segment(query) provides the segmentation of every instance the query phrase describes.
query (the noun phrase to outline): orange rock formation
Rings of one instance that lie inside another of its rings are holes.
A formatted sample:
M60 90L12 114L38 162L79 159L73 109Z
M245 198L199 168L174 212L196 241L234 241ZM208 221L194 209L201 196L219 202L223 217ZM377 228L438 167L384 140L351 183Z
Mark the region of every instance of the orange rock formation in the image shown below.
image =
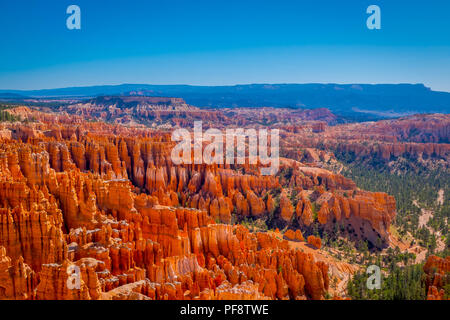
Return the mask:
M102 123L85 123L81 117L32 113L37 122L8 124L1 128L11 133L0 138L0 299L194 299L323 299L329 288L329 264L318 260L313 253L306 253L291 247L286 240L272 233L251 231L242 225L232 223L241 219L273 219L274 223L292 228L283 235L290 240L303 241L309 227L317 222L324 228L332 228L337 221L362 231L357 235L375 242L379 238L388 241L389 226L395 215L395 199L385 194L360 191L351 180L326 170L302 165L296 161L287 159L281 169L292 168L292 175L261 176L258 166L246 164L238 167L227 165L173 165L169 155L174 143L170 141L170 134L164 131ZM320 250L321 239L309 236L307 242ZM289 193L286 187L298 193Z
M428 258L423 268L427 276L426 280L427 292L427 300L444 300L445 292L443 288L450 281L449 277L450 269L450 256L447 256L445 259L432 255L428 257Z

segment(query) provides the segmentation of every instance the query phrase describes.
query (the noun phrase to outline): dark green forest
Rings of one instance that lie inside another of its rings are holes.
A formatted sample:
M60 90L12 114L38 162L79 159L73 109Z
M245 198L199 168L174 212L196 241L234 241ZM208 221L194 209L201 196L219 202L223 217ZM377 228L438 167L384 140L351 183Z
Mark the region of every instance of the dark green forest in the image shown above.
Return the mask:
M11 108L14 106L0 104L0 122L8 122L19 121L21 120L17 117L12 115L8 112L6 110Z
M422 245L427 247L433 251L436 245L436 239L434 234L424 227L419 228L419 217L421 213L421 209L413 203L414 199L422 207L434 211L433 217L428 221L428 226L439 232L447 238L449 233L447 221L450 215L450 195L448 191L450 182L450 174L449 170L440 168L436 169L429 169L421 167L416 167L415 170L398 172L391 172L386 164L378 162L368 162L356 160L350 154L342 154L336 153L337 158L344 163L345 167L342 174L355 182L359 188L370 191L385 192L395 197L397 206L397 216L394 224L398 227L400 235L403 236L409 231L415 238L420 240ZM444 202L441 206L437 204L438 193L442 188L444 191Z
M359 188L371 191L385 192L395 197L397 206L397 216L394 223L401 237L408 232L423 246L428 248L428 254L435 253L437 236L425 227L419 228L419 217L423 208L433 211L433 215L428 222L428 226L444 235L445 249L437 255L444 257L450 254L450 240L448 228L448 220L450 213L450 197L449 193L450 173L446 168L432 166L428 168L418 164L414 159L404 159L398 162L394 170L384 162L374 159L356 159L353 154L336 152L336 156L344 165L343 175L353 180ZM371 290L367 288L367 280L369 275L364 272L356 274L348 284L348 293L351 298L357 300L363 299L384 300L421 300L426 299L425 274L423 270L423 264L408 265L409 257L403 255L397 250L388 249L387 255L373 259L382 267L382 275L381 288ZM443 204L437 203L438 193L440 189L444 190ZM445 288L447 296L450 295L448 284ZM371 260L368 265L375 261Z
M368 289L367 282L369 275L365 273L359 273L354 275L353 279L349 282L347 287L349 296L355 300L422 300L426 299L425 275L422 264L403 267L394 266L389 271L387 276L382 273L381 280L381 289Z

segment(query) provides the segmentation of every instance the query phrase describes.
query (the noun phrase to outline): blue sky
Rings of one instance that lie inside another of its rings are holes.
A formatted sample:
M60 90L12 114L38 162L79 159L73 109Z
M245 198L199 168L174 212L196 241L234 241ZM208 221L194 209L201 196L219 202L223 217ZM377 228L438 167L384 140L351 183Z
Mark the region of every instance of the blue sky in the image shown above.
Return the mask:
M414 0L313 0L278 1L230 0L108 0L15 0L0 2L0 89L35 89L124 83L219 85L254 83L307 83L311 82L364 83L423 83L435 90L450 91L450 0ZM76 3L81 9L82 30L67 30L66 25L66 7ZM366 26L366 9L371 3L381 7L382 30L368 30Z

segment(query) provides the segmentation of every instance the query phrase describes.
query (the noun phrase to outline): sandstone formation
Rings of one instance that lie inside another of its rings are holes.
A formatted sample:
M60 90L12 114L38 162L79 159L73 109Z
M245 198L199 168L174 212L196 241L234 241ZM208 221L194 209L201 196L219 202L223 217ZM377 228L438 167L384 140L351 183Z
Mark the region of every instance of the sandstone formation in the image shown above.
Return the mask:
M361 161L368 161L379 160L385 162L391 161L403 157L409 157L421 160L444 160L447 164L447 169L450 161L450 116L446 114L431 114L427 115L417 115L396 119L373 122L352 123L326 127L318 133L300 128L294 130L288 125L281 133L282 137L281 141L286 154L291 158L304 162L313 163L319 160L327 162L331 156L326 151L333 151L350 155ZM298 140L301 140L301 146L299 146Z
M450 283L450 256L447 256L445 259L432 255L427 259L423 269L426 274L427 300L445 300L445 292L443 288Z
M366 192L357 188L354 182L336 173L284 157L278 175L262 176L259 165L208 165L202 164L174 165L170 156L174 144L169 131L159 128L153 129L119 124L131 114L147 119L170 119L180 125L186 125L180 114L184 112L194 115L188 121L194 120L196 109L177 99L145 99L107 98L70 107L69 111L77 115L43 113L32 110L34 121L1 125L9 134L0 136L0 299L112 299L324 299L330 288L330 276L337 267L315 257L322 245L321 239L311 235L313 227L331 231L337 224L345 226L349 238L366 239L380 248L389 241L389 227L395 216L395 200L387 194ZM267 117L288 122L297 129L285 132L292 134L305 131L311 134L328 131L326 122L316 122L297 127L301 117L331 117L324 110L305 114L301 112L266 113ZM245 226L245 222L261 221L271 228L279 228L284 233L255 230ZM106 105L109 109L107 116L119 120L114 124L84 121L84 117L102 117ZM290 245L289 241L302 242L306 239L316 249L312 252L304 252ZM221 119L227 124L231 117L225 113L202 115L211 121ZM305 156L313 162L329 156L311 149ZM233 121L244 121L245 109ZM117 104L124 104L127 108L117 108Z

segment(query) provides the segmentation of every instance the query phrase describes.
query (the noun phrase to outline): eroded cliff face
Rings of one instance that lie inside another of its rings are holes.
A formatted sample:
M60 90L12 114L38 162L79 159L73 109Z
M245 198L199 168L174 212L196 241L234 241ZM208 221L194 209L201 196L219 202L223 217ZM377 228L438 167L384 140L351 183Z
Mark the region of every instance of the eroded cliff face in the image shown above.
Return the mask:
M323 299L329 290L335 263L317 258L315 252L321 248L321 238L307 236L312 223L331 230L338 222L348 228L348 236L370 240L375 246L389 241L388 227L395 216L395 199L383 193L372 193L359 190L351 180L323 169L311 167L290 159L283 159L280 173L275 176L261 176L258 165L174 165L169 157L174 144L165 131L98 123L84 123L81 118L62 115L54 118L44 114L37 114L39 122L24 124L15 123L3 128L11 132L11 137L0 138L0 298L17 299ZM288 229L284 236L270 232L254 232L235 222L244 219L260 219ZM306 252L291 245L290 240L304 242L305 238L314 250ZM77 269L77 283L71 273ZM286 168L291 168L290 175L284 174Z
M350 155L359 161L370 161L377 160L383 162L395 160L402 157L416 159L420 161L434 160L440 162L447 168L450 161L450 146L449 142L450 132L450 116L446 114L432 114L428 115L416 115L397 119L372 122L345 124L334 126L325 126L323 130L317 132L300 127L287 127L281 134L283 138L281 139L285 154L294 159L305 162L312 163L327 161L334 155L326 153L331 150Z
M13 260L6 255L6 249L0 246L0 300L26 300L34 298L34 289L37 284L37 280L35 272L25 263L22 257Z
M245 126L259 127L263 123L271 123L274 128L283 126L293 129L298 127L311 129L315 132L322 132L329 123L338 123L338 117L325 108L307 110L299 109L271 108L241 108L201 109L187 104L183 99L175 98L132 96L104 96L59 108L61 112L67 112L73 115L82 116L87 119L113 122L135 126L145 124L149 124L163 128L169 128L177 126L192 128L194 121L203 121L204 127L230 126L247 127ZM304 120L313 121L305 125Z
M444 286L450 284L450 256L445 257L447 258L442 258L432 255L427 259L423 269L426 275L427 300L444 300L449 298L445 298L445 293Z

